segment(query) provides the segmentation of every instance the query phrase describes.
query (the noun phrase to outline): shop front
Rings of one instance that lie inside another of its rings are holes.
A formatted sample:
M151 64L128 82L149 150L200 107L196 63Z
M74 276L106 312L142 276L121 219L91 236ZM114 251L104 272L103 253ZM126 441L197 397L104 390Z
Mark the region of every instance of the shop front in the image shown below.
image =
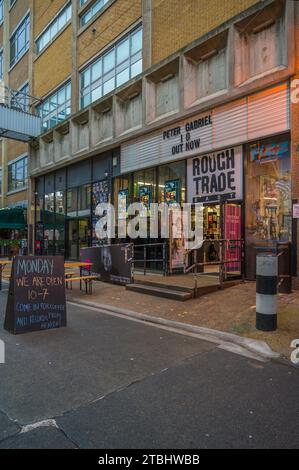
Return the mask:
M95 217L95 209L98 203L111 201L111 177L118 172L119 152L117 148L116 150L88 159L38 178L36 182L36 198L35 221L36 226L35 251L38 254L50 255L59 254L70 260L79 260L80 249L99 244L94 231L97 219Z
M288 84L282 84L256 94L185 120L141 138L123 144L121 148L121 175L113 181L113 202L121 201L124 217L129 202L142 202L148 205L152 202L203 204L203 230L204 242L200 259L208 264L204 269L208 274L219 273L219 259L226 261L225 270L228 275L244 275L249 279L255 279L255 257L258 250L273 249L280 243L291 242L292 218L290 149ZM156 244L164 239L134 240L135 244ZM183 267L191 263L189 255L185 253ZM168 261L172 263L171 254ZM264 112L270 109L274 112Z

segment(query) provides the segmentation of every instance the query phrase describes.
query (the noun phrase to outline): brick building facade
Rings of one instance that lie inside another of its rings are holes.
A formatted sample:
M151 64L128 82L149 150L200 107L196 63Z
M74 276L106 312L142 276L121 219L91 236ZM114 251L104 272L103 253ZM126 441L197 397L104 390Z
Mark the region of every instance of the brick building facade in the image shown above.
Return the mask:
M240 1L162 0L77 0L67 1L35 0L28 3L31 17L31 39L28 54L15 68L27 66L31 93L42 101L36 108L43 120L43 132L38 140L30 145L30 171L31 177L28 218L39 243L48 252L62 252L69 258L78 258L80 247L94 243L94 219L92 197L100 191L103 198L114 202L121 193L131 201L138 201L148 186L147 197L154 202L162 202L172 182L177 188L179 202L194 202L194 183L189 169L195 157L200 159L231 150L241 156L241 170L236 176L241 181L240 193L229 196L231 205L239 206L240 224L234 228L246 245L247 278L253 278L255 249L273 246L277 242L291 242L298 261L296 231L297 221L292 220L292 201L299 199L297 192L297 106L290 101L292 80L298 75L296 41L299 7L293 0ZM219 223L225 198L218 194L216 199L206 194L206 235L211 238L223 236L229 224ZM210 126L186 134L186 126L205 117L210 118ZM189 151L179 147L186 138L198 143L199 147ZM178 128L181 140L163 138L164 132ZM5 141L1 150L8 155L10 146L18 153L16 144ZM11 72L11 84L16 83ZM293 275L297 268L293 262Z

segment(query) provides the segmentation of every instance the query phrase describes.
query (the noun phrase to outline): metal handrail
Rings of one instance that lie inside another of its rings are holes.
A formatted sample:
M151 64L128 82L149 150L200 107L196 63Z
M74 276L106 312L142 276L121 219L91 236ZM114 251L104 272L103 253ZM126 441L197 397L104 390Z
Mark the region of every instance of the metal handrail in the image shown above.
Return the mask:
M134 266L136 262L137 263L143 263L143 267L144 275L146 275L147 269L147 264L150 262L162 262L163 264L163 275L167 275L167 265L166 252L167 254L166 246L166 242L160 243L155 242L157 243L135 245L134 248ZM147 258L147 250L148 248L152 248L155 247L162 247L162 258ZM138 248L142 248L143 250L143 259L136 259L135 257L135 253Z
M191 253L194 252L195 258L195 262L190 266L183 271L186 273L188 273L193 270L198 268L200 266L219 266L219 272L220 284L222 284L224 279L224 266L229 263L240 262L241 264L241 272L242 278L244 275L244 239L207 239L203 241L201 249L205 243L219 243L219 261L201 262L197 262L197 252L199 248L188 250L186 257ZM235 259L235 258L227 260L223 258L224 254L223 253L223 244L227 244L236 243L240 243L240 246L236 247L236 248L241 250L241 254L240 258ZM199 273L195 273L195 277L196 275Z

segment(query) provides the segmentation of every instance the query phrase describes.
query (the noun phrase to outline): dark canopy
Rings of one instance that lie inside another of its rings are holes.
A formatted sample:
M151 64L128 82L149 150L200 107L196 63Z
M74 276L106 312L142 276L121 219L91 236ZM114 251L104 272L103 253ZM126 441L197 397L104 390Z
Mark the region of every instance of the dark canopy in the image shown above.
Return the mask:
M3 208L5 209L0 209L0 229L23 229L25 228L27 224L26 223L24 209L20 208Z

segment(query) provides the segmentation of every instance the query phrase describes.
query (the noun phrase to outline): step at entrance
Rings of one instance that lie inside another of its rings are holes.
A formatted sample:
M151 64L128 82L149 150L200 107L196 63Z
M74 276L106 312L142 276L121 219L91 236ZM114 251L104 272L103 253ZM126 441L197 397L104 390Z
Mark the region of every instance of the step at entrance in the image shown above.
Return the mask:
M126 285L126 289L132 291L164 298L181 301L185 301L193 298L194 294L194 290L190 289L182 289L184 288L176 289L172 288L168 286L158 285L153 285L138 283L130 284Z

